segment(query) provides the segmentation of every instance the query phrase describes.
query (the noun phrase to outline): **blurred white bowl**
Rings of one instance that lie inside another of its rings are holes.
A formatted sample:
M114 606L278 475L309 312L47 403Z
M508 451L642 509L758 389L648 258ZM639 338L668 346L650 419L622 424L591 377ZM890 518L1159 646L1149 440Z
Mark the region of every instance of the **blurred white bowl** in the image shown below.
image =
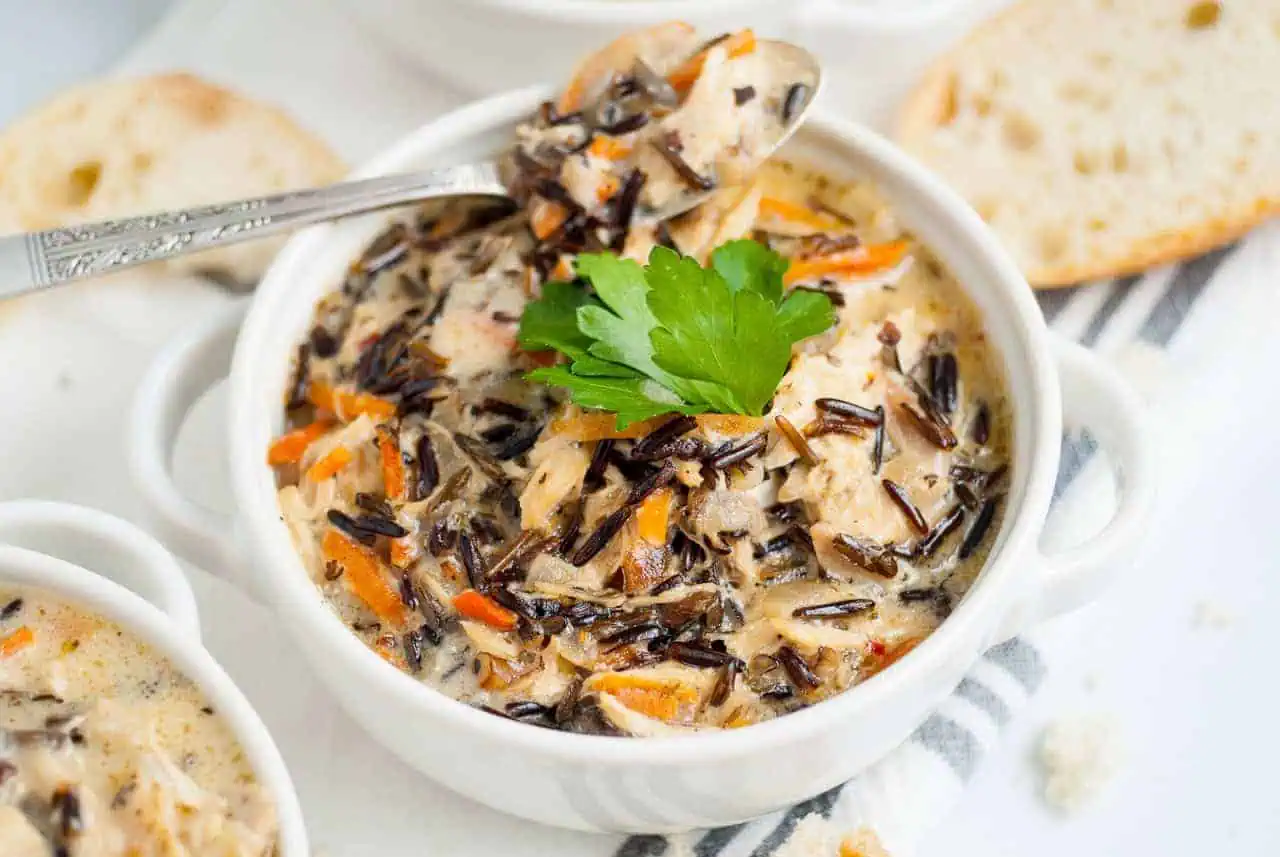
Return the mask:
M685 20L709 35L750 27L763 35L793 40L814 51L824 63L832 97L845 114L865 118L882 111L924 64L974 19L973 11L1001 0L344 0L350 12L404 57L471 95L487 95L537 83L563 82L577 60L624 32L673 19Z

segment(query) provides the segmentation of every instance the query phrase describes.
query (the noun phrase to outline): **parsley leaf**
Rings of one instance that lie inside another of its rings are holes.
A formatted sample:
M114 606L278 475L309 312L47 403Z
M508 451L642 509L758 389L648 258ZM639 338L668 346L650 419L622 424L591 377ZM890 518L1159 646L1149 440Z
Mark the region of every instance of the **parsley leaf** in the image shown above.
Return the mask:
M651 335L658 323L649 304L650 287L646 270L634 261L603 253L580 255L577 260L577 272L590 281L598 296L608 308L597 305L584 305L577 310L578 329L584 334L597 340L589 349L591 356L631 367L674 393L680 400L691 403L709 402L713 409L733 409L732 393L716 384L679 376L666 371L655 362Z
M787 260L764 245L754 241L742 239L726 243L712 252L712 267L723 277L734 292L748 291L757 293L776 304L783 298L783 278L788 266Z
M783 280L788 261L760 243L740 239L715 249L709 268L662 246L654 249L646 267L605 253L580 255L576 272L594 288L594 295L575 284L548 283L541 299L527 305L518 334L522 348L555 349L568 356L573 363L535 370L526 377L568 389L577 405L617 412L618 427L665 413L719 412L761 415L788 367L794 343L828 329L836 319L829 298L817 292L796 290L786 295Z
M720 411L735 413L760 414L773 393L790 360L790 341L773 333L776 306L756 291L735 291L715 269L703 269L694 261L665 248L656 248L650 257L649 278L653 286L649 303L662 326L653 332L652 338L659 366L682 377L725 385L732 395L726 400L712 403Z
M778 310L776 321L778 333L793 343L823 333L836 323L835 313L830 300L826 295L813 291L796 289L782 303Z
M671 391L654 381L643 378L613 378L583 377L564 365L535 369L526 375L528 379L566 388L571 392L573 401L583 407L596 408L616 412L618 429L624 429L632 423L669 413L683 413L690 414L702 412L705 408L681 402Z
M518 336L519 345L526 350L556 350L572 358L574 371L580 375L631 378L638 377L639 373L628 366L598 358L589 352L596 341L579 329L578 312L584 309L600 307L600 302L583 288L571 283L551 282L544 285L541 299L528 304L521 318Z
M580 307L599 306L599 302L584 289L570 283L548 282L543 286L541 299L528 303L521 317L518 334L518 344L525 350L557 350L574 359L586 356L594 340L578 329L577 312Z
M648 336L657 323L646 302L648 291L644 269L635 261L601 253L580 255L576 263L577 273L590 281L599 299L581 305L576 312L576 325L583 337L593 341L589 347L590 354L600 359L630 366L674 391L676 383L653 362L653 350Z

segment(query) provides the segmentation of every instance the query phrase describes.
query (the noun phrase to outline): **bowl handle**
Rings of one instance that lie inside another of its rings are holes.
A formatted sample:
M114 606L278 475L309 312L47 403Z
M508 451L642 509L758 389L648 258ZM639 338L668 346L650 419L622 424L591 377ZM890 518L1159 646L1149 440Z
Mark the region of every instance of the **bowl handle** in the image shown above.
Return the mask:
M126 588L159 608L187 633L198 640L200 629L196 599L187 579L171 554L138 527L112 515L90 508L57 502L33 500L16 500L0 503L0 542L45 554L84 568Z
M1081 545L1051 554L1040 553L1035 564L1039 579L1034 582L1028 597L1009 615L999 639L1005 639L1044 621L1083 605L1097 596L1131 555L1140 542L1155 503L1157 478L1154 453L1142 402L1128 384L1098 356L1082 346L1055 336L1052 348L1059 373L1065 424L1087 426L1114 459L1120 488L1116 512L1099 533Z
M189 411L215 383L227 376L238 331L249 301L241 300L205 322L180 335L164 347L143 378L131 408L128 457L130 470L146 503L149 522L164 544L185 560L225 578L233 578L241 563L234 542L233 517L206 507L188 497L178 486L172 473L172 458L178 434Z

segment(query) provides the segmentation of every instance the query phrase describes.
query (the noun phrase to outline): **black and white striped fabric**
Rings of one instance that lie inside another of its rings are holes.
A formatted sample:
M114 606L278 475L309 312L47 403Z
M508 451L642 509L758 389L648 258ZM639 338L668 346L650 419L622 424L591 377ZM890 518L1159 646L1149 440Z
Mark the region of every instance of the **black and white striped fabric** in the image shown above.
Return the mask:
M980 764L988 748L1042 682L1047 671L1046 657L1032 640L1016 637L989 650L943 705L921 724L905 744L858 778L785 811L749 823L681 837L631 836L617 846L614 857L659 857L691 854L695 857L771 857L781 849L804 818L814 814L833 819L846 831L865 824L874 830L895 857L912 852L924 833L943 817ZM1108 355L1166 350L1240 245L1230 245L1179 265L1155 269L1142 275L1041 293L1038 301L1049 325L1057 332ZM1099 448L1085 429L1065 435L1054 502L1068 494L1094 459Z

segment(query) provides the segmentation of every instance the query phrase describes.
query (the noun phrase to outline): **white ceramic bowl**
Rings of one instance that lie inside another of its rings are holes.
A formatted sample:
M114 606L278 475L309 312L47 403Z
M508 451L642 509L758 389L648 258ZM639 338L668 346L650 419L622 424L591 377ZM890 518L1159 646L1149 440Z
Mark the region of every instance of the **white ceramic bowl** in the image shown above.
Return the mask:
M280 826L279 857L311 857L298 798L282 758L265 726L232 681L202 646L195 597L180 567L167 551L135 526L96 510L53 502L21 500L0 503L0 585L21 591L43 592L113 622L154 648L197 685L239 741L260 783L273 796Z
M531 81L563 81L576 61L622 33L674 19L685 20L709 35L749 27L763 35L790 39L811 48L823 62L832 96L843 107L877 114L933 54L985 11L1006 0L345 0L349 12L402 56L471 95L488 95L527 85Z
M494 717L452 700L395 669L358 641L324 603L297 557L277 507L273 474L265 463L265 450L282 425L281 401L296 343L309 327L313 302L339 282L342 270L386 221L374 218L316 228L296 237L279 256L254 298L240 331L243 306L173 343L152 367L135 404L130 464L155 513L155 525L174 548L207 567L231 573L269 600L342 706L378 740L423 772L466 795L512 814L574 828L651 832L729 824L788 805L848 779L901 741L955 685L983 650L1034 619L1072 607L1096 590L1103 572L1112 573L1140 527L1151 498L1152 465L1143 445L1138 404L1114 374L1084 349L1051 340L1028 286L978 217L952 192L887 142L858 126L818 115L803 128L787 149L832 171L875 179L904 221L953 270L982 311L990 340L1005 365L1016 414L1015 445L1008 510L984 572L950 618L907 658L848 693L777 720L739 730L660 739L624 739L559 733ZM1085 422L1122 463L1124 483L1119 511L1103 534L1069 555L1045 556L1037 549L1058 463L1064 402L1070 415ZM493 154L511 140L513 126L548 95L540 87L495 97L447 115L403 140L360 172L366 175L466 161ZM230 362L230 469L236 514L226 517L194 505L174 486L168 466L176 433L187 410L206 388L224 375Z

